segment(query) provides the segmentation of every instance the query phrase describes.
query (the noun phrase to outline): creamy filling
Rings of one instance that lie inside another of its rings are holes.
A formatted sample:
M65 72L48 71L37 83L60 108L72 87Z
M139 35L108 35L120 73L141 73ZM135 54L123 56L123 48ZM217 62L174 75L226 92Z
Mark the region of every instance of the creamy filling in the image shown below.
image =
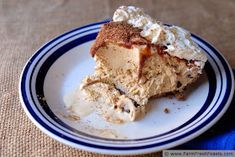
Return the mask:
M115 123L123 123L136 120L144 116L145 112L145 107L137 105L134 101L126 96L121 94L119 90L115 88L114 84L103 83L101 79L90 77L86 77L83 81L79 89L77 89L65 95L64 98L65 107L68 109L69 113L68 115L64 115L63 117L69 119L74 119L79 120L91 114L96 111L104 117L108 122Z
M157 49L150 47L149 50L151 55L147 58L143 66L140 66L141 58L142 54L145 49L144 46L132 45L132 48L128 48L122 47L117 44L110 43L106 43L106 45L98 50L95 56L96 63L95 74L93 75L110 80L116 87L124 92L126 96L136 101L139 105L143 105L147 104L149 98L156 95L161 95L168 92L180 91L187 85L197 78L199 72L201 74L201 69L193 64L184 61L180 61L175 57L171 57L167 54L165 55L156 53ZM140 68L142 75L139 77Z
M207 58L205 54L201 49L191 38L191 34L187 31L180 27L176 26L166 26L152 18L148 15L144 13L142 9L131 6L120 6L115 12L113 16L113 21L115 22L119 22L124 21L142 30L140 34L142 36L149 40L154 44L164 45L168 49L164 50L171 55L175 56L181 59L185 59L189 61L192 60L197 61L199 67L203 68L205 63L207 60Z
M87 98L96 104L96 108L100 111L101 115L108 121L114 123L122 123L130 121L133 121L140 118L144 115L145 111L145 107L137 104L131 99L129 98L125 95L120 92L120 90L115 87L112 82L108 83L103 83L105 82L102 78L98 77L88 77L83 80L83 81L80 87L81 91L85 93Z

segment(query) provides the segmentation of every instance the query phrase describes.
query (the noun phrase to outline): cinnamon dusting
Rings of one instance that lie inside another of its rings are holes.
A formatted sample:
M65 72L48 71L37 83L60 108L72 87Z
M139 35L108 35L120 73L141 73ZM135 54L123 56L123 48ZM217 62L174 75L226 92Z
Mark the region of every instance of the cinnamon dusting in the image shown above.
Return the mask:
M102 26L100 31L93 46L92 47L90 52L93 57L99 48L105 45L106 42L111 42L119 44L128 48L131 48L131 45L136 44L140 45L144 45L150 43L152 43L151 42L141 36L140 35L141 30L137 28L135 28L131 25L125 22L110 22L108 23L107 23Z

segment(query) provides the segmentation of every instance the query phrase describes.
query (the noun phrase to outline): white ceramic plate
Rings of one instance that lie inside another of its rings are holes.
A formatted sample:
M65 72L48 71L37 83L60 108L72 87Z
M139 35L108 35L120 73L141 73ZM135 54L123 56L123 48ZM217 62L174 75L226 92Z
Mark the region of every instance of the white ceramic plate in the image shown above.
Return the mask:
M64 116L68 114L63 99L64 95L79 86L81 80L88 74L92 74L94 66L93 58L89 55L89 50L96 37L101 25L107 21L88 25L63 34L44 45L31 57L25 66L21 76L19 91L22 105L29 118L44 132L53 138L61 142L77 148L99 153L114 154L142 154L169 148L179 145L192 139L204 132L214 124L225 112L228 107L233 95L234 87L234 78L230 67L222 55L213 47L205 41L197 36L192 34L193 40L199 44L202 49L207 53L208 59L205 68L205 73L193 86L188 92L188 96L186 101L178 101L175 99L163 98L152 100L150 110L144 119L135 122L122 124L112 124L107 122L100 116L94 113L77 121L70 120ZM163 111L166 106L171 111L168 114Z

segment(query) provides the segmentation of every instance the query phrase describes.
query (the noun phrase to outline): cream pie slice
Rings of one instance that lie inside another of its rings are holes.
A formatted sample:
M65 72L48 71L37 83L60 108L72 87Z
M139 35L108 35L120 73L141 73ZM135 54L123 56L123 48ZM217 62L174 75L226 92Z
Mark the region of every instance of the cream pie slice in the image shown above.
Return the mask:
M130 115L124 118L124 122L128 118L130 122L138 119L138 115L142 115L148 102L151 97L159 97L169 93L179 92L183 91L186 86L197 80L201 73L207 59L206 55L192 39L189 32L177 26L166 26L145 14L142 9L131 6L122 6L116 10L113 17L113 21L103 25L90 52L96 63L95 72L93 76L89 76L83 80L81 87L82 91L88 95L92 99L94 99L92 93L101 98L96 98L100 103L109 106L111 105L114 111L125 112ZM120 109L120 101L125 109ZM118 101L105 101L113 98Z

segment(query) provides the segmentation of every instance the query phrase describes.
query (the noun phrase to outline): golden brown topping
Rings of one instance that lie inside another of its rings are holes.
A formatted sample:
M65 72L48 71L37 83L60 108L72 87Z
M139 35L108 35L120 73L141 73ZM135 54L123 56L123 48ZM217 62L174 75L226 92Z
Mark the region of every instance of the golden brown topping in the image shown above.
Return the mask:
M141 29L135 28L131 25L130 25L125 22L110 22L108 23L103 25L98 35L94 44L91 49L91 55L94 56L96 52L100 47L105 46L105 42L109 41L110 42L117 43L123 46L132 48L131 47L132 44L137 44L142 45L151 43L151 42L144 38L140 36Z

